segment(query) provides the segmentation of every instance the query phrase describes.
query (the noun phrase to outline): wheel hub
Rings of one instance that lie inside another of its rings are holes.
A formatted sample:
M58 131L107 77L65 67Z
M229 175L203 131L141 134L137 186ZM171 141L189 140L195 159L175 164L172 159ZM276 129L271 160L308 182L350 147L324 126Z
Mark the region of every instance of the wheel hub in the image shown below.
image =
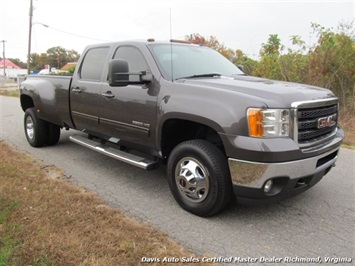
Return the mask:
M201 202L207 197L209 190L209 174L207 170L199 161L194 158L187 157L180 160L176 166L175 177L176 182L178 189L182 196L189 200L193 202Z
M29 116L27 116L26 119L26 132L28 137L32 140L34 137L34 124L32 118Z

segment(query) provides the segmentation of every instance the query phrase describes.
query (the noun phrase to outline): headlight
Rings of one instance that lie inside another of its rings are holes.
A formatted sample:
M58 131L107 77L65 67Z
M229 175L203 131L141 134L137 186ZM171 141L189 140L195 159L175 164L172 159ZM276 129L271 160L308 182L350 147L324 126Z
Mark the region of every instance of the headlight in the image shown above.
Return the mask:
M249 129L249 135L253 137L272 137L289 136L289 109L263 109L249 108L247 112Z

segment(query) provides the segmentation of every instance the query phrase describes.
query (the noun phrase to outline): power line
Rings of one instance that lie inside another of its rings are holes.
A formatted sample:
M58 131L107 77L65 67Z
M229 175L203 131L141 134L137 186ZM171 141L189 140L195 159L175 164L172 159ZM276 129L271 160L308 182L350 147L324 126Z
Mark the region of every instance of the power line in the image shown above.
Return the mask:
M102 42L108 42L108 40L104 40L90 37L69 32L56 28L53 27L43 23L37 22L33 23L34 24L40 24L47 28L49 28L56 31L64 33L70 35L80 38L88 39Z

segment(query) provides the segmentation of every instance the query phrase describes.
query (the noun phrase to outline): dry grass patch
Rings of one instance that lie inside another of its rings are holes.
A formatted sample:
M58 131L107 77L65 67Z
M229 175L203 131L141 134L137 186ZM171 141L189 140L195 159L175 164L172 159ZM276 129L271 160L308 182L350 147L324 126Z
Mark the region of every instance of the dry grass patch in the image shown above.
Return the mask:
M4 96L15 97L19 97L19 90L17 89L13 89L9 90L0 88L0 95Z
M353 113L342 110L340 114L340 124L344 130L345 132L345 137L343 143L344 146L348 148L355 149L355 118Z
M8 211L3 214L4 218L0 222L0 266L1 258L6 261L4 265L140 265L142 257L160 258L169 257L188 257L192 254L170 240L167 235L146 224L141 224L134 220L126 217L120 212L109 207L93 193L72 185L65 181L64 173L52 166L46 167L34 158L15 151L2 141L0 143L0 207L6 206ZM169 263L150 263L150 265L163 265ZM9 251L6 255L1 255L2 251Z

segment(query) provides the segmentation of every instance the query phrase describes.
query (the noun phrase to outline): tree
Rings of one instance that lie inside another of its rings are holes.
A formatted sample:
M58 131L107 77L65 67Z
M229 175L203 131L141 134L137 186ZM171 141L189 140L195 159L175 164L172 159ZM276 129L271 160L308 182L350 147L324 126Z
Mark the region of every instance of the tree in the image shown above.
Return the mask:
M32 53L30 56L30 70L38 70L38 71L44 68L45 65L48 64L47 55L46 53L36 54L38 53Z
M77 51L73 50L69 50L68 52L67 50L67 57L66 59L68 60L68 64L70 62L77 62L79 60L80 56L80 55Z
M354 23L346 24L340 24L337 32L330 29L326 29L318 24L313 23L312 26L314 32L318 38L317 44L310 50L308 68L307 83L312 84L331 89L339 98L342 105L347 107L349 111L354 112L355 110L354 104L355 98L355 44Z
M258 64L258 62L252 59L247 56L240 50L235 50L228 48L223 44L221 44L215 36L211 36L207 38L197 33L193 33L195 34L186 35L184 39L192 43L206 46L215 50L222 54L225 57L236 65L239 66L243 66L244 72L247 74L251 75Z
M287 48L287 54L281 54L278 59L278 64L280 68L281 74L284 80L302 83L305 83L307 67L308 57L306 52L306 48L305 43L300 36L294 35L290 37L290 39L292 44L294 48Z
M51 67L55 67L58 69L59 69L66 64L67 50L59 46L56 47L53 47L47 50L47 57L48 63Z
M193 33L195 34L186 35L184 39L192 43L206 46L211 48L217 51L227 58L228 60L233 61L234 57L235 57L235 53L232 49L225 47L225 45L220 43L215 36L211 36L208 38L206 38L201 35L197 33Z
M48 49L46 53L43 53L39 55L35 53L32 53L30 57L30 66L31 70L39 70L43 69L45 65L49 65L58 69L59 69L65 65L70 62L76 62L80 59L80 55L77 51L73 50L66 50L66 49L59 46L55 47L53 47Z
M236 50L235 52L235 56L233 60L233 63L238 66L242 66L243 68L243 72L249 75L253 75L252 74L259 64L258 61L252 59L247 56L240 50Z
M287 80L282 74L279 58L284 47L281 42L277 34L270 34L267 43L263 43L260 51L260 55L261 59L260 63L253 73L256 76L270 78L270 79Z
M262 44L260 52L260 61L253 72L253 75L273 79L304 83L326 88L330 89L339 98L341 106L349 112L353 114L355 111L355 37L354 23L346 24L340 24L337 30L327 29L318 24L312 23L313 34L318 38L317 42L312 46L307 48L304 41L298 36L291 36L291 41L293 45L293 49L289 48L286 51L277 34L269 35L268 41Z

